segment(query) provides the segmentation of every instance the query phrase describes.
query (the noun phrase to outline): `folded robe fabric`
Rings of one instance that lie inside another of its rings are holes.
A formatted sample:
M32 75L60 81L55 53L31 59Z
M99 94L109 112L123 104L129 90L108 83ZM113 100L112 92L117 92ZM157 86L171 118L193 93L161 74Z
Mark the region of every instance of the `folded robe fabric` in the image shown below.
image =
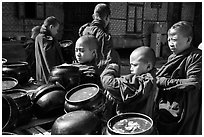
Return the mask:
M39 34L36 38L35 44L35 48L36 66L36 80L42 81L46 83L48 83L48 77L50 72L53 67L61 64L64 62L62 54L58 43L54 38L50 36L46 36L45 34Z

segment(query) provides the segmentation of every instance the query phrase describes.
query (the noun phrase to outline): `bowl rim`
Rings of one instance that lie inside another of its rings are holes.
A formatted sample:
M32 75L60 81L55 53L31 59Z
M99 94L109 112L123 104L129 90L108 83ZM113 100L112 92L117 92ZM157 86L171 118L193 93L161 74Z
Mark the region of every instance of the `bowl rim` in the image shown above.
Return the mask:
M136 117L137 116L142 116L142 118L146 118L146 121L148 118L148 120L151 124L151 126L147 129L144 131L137 132L137 134L140 134L149 130L153 127L153 122L152 118L151 118L147 115L142 113L128 112L124 113L122 113L118 115L114 116L108 120L107 124L108 130L112 132L113 133L124 135L132 135L132 133L126 133L116 132L116 131L112 129L112 125L113 125L117 122L112 123L114 124L110 123L112 122L116 119L121 120L126 116Z
M3 94L10 94L18 92L24 93L26 96L28 93L25 89L17 88L15 89L10 89L3 92Z
M12 67L23 66L28 65L28 62L24 61L17 61L15 62L7 62L3 64L3 67Z
M6 58L2 58L2 63L6 63L8 60Z
M74 42L71 40L63 40L59 42L61 44L69 42L72 43Z
M55 66L51 69L53 70L59 68L64 68L62 69L67 68L71 68L75 70L76 71L80 70L78 69L80 68L71 64L66 64L68 65L61 65Z
M66 93L65 97L65 101L66 101L71 104L76 105L84 104L96 99L99 95L100 91L100 89L98 85L93 83L84 83L86 84L81 84L71 89ZM97 91L95 94L84 100L77 101L73 101L69 100L69 97L74 93L79 90L85 88L83 87L87 88L85 87L94 87L98 90Z
M15 86L11 87L13 88L7 89L3 89L2 87L2 90L3 92L8 90L12 89L18 85L18 80L16 78L12 77L2 77L2 82L6 80L3 79L7 79L10 80L15 81Z
M18 135L12 132L7 131L3 131L2 134L3 135Z

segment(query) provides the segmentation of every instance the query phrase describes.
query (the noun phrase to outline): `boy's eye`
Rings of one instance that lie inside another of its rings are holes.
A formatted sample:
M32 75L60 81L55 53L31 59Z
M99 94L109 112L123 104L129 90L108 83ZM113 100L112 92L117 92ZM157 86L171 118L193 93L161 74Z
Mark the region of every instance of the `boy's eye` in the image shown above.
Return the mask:
M136 64L130 64L130 65L135 67L136 66L138 65Z
M171 41L176 42L178 40L176 39L170 38L172 39L170 39L169 37L168 41Z
M79 49L80 52L84 52L84 49Z
M77 49L76 47L75 51L78 52L76 51L83 52L84 52L84 49L80 48Z

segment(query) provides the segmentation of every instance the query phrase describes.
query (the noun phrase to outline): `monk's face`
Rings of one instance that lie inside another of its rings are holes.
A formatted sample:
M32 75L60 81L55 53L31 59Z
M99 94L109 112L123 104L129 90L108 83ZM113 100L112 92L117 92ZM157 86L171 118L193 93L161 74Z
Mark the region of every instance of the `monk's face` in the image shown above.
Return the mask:
M90 50L87 46L84 46L83 42L80 40L76 42L75 51L75 56L78 62L81 63L91 62L95 57L95 53L94 50Z
M191 37L186 37L184 36L176 30L174 29L172 29L168 34L168 44L170 49L173 53L177 55L178 54L190 47L191 39Z
M50 27L50 31L53 37L57 35L60 25L58 23L56 26L52 25L50 25L49 29Z
M148 72L148 64L144 62L146 61L142 60L145 58L141 55L140 54L136 55L131 54L130 59L130 63L131 67L130 68L131 74L133 74L140 75Z

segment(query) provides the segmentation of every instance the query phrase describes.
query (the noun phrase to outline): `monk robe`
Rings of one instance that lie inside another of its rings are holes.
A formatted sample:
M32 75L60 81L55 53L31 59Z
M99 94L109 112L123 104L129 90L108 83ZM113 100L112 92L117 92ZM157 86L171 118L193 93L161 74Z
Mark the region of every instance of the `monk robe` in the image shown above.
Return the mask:
M60 47L59 48L59 44L53 37L45 35L46 34L39 34L36 38L35 44L35 48L36 66L36 80L42 81L46 83L48 83L48 80L49 74L53 67L61 64L64 63L64 62Z
M202 91L201 87L202 81L202 51L196 48L191 47L178 55L173 54L169 56L167 63L163 65L156 75L157 77L157 84L159 88L159 94L157 99L158 117L157 128L160 134L173 134L182 135L187 134L194 135L201 134L202 126Z
M130 74L122 76L119 76L119 70L117 66L108 65L101 75L101 81L104 88L104 93L109 100L112 100L112 102L116 102L116 114L131 112L142 113L147 115L152 118L153 118L154 113L155 99L157 95L158 90L156 85L155 70L156 69L154 69L147 73L143 74L140 76L138 76L134 74ZM110 107L112 106L107 106Z

